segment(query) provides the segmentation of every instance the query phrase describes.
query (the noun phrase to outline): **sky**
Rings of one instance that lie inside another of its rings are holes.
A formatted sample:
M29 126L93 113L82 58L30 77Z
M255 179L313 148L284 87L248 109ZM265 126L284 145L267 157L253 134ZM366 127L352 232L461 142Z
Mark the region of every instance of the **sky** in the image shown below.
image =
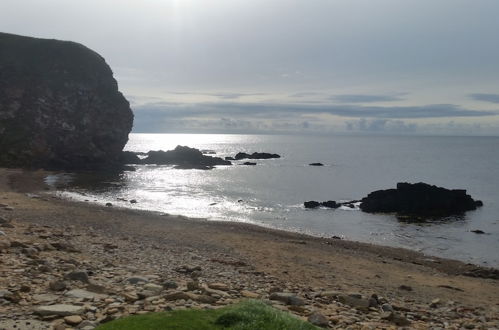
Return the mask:
M134 132L200 133L407 134L442 135L499 135L499 0L489 0L203 0L0 0L0 31L36 37L69 40L81 43L101 54L112 69L122 92L130 102L135 115Z

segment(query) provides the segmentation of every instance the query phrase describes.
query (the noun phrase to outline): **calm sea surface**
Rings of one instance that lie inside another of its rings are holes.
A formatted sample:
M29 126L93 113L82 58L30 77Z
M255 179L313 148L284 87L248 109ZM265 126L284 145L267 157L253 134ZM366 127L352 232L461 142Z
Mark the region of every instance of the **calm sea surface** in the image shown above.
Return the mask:
M495 267L499 267L499 137L359 137L345 136L323 137L259 135L171 134L132 134L126 149L131 151L168 150L180 145L215 151L218 157L233 156L238 152L269 152L281 154L282 158L273 160L257 160L258 166L223 166L209 171L197 170L176 170L168 166L137 166L137 170L114 175L80 174L60 174L46 178L47 182L64 188L63 196L98 203L112 202L113 205L216 220L247 222L265 226L329 237L335 235L346 239L407 248L426 253ZM398 181L425 182L448 188L465 189L475 198L484 201L484 207L460 217L448 218L434 223L412 224L401 222L393 215L375 215L348 209L326 210L304 210L302 202L309 200L345 200L360 199L372 191L394 187ZM137 205L122 201L117 198L137 199ZM307 166L313 162L325 163L324 167ZM487 234L478 235L470 230L481 229Z

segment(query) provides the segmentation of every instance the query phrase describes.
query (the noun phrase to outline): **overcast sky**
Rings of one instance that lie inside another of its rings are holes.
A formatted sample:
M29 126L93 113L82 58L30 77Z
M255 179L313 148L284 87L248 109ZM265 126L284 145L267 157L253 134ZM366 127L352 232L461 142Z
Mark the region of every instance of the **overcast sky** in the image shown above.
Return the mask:
M113 69L121 90L130 101L136 117L134 130L138 132L213 132L242 133L255 132L354 133L499 135L499 1L491 0L177 0L0 0L0 31L31 36L77 41L100 53Z

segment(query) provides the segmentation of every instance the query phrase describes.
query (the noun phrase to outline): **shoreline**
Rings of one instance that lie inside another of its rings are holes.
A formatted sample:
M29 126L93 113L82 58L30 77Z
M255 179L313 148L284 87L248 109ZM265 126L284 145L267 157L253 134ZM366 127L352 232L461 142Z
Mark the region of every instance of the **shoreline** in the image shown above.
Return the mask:
M498 271L464 263L459 261L427 256L421 253L404 249L343 240L323 238L250 224L192 219L181 216L163 216L147 211L99 206L82 202L68 201L46 196L42 193L38 196L26 194L43 190L42 178L45 172L28 172L11 169L0 169L0 195L6 203L13 206L13 211L1 211L0 216L8 217L19 227L40 226L50 228L71 228L73 242L83 253L92 255L94 244L87 246L89 241L99 241L100 255L105 241L114 246L112 255L118 267L134 267L138 270L147 268L154 273L162 272L174 277L180 274L174 269L183 263L199 265L203 270L202 283L236 281L246 291L255 292L262 298L269 297L271 287L275 286L286 292L293 292L304 299L330 319L330 326L343 325L343 318L335 318L331 303L325 304L321 299L321 292L359 293L367 297L373 294L389 298L392 304L413 311L429 306L438 298L447 309L451 302L482 309L485 314L499 315ZM291 308L285 303L283 307L304 318L312 309ZM469 318L465 315L456 315L456 322L464 317ZM233 274L228 278L224 277L224 271ZM412 322L430 322L421 318ZM334 307L345 305L335 301ZM181 284L187 278L176 279ZM498 322L497 318L490 318L491 322ZM243 279L244 285L238 282L239 277ZM435 313L439 312L439 308L433 308ZM158 258L156 263L150 259ZM391 321L382 321L389 325Z

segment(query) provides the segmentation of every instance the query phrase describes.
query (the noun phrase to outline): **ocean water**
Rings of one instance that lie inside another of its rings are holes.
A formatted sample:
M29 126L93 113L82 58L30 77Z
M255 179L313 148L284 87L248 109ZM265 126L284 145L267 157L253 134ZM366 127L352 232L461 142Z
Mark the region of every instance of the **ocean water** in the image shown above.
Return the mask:
M110 201L113 205L216 220L243 222L326 237L337 236L347 239L412 249L431 255L452 258L477 264L499 267L499 137L404 137L328 136L230 135L202 134L131 134L126 150L135 151L168 150L180 145L214 151L218 157L233 156L238 152L268 152L281 154L281 159L257 160L257 166L221 166L211 170L180 170L167 166L137 165L136 170L115 174L57 174L47 178L47 182L61 189L60 193L65 197L102 204ZM443 219L429 223L404 223L391 214L366 214L357 209L325 209L307 210L302 207L304 201L313 200L323 201L328 200L344 201L362 198L374 190L392 188L400 181L425 182L448 188L467 189L471 196L484 202L483 207L460 216ZM323 167L307 166L314 161L327 165ZM475 234L470 230L480 229L486 234ZM128 203L132 199L137 199L137 204Z

